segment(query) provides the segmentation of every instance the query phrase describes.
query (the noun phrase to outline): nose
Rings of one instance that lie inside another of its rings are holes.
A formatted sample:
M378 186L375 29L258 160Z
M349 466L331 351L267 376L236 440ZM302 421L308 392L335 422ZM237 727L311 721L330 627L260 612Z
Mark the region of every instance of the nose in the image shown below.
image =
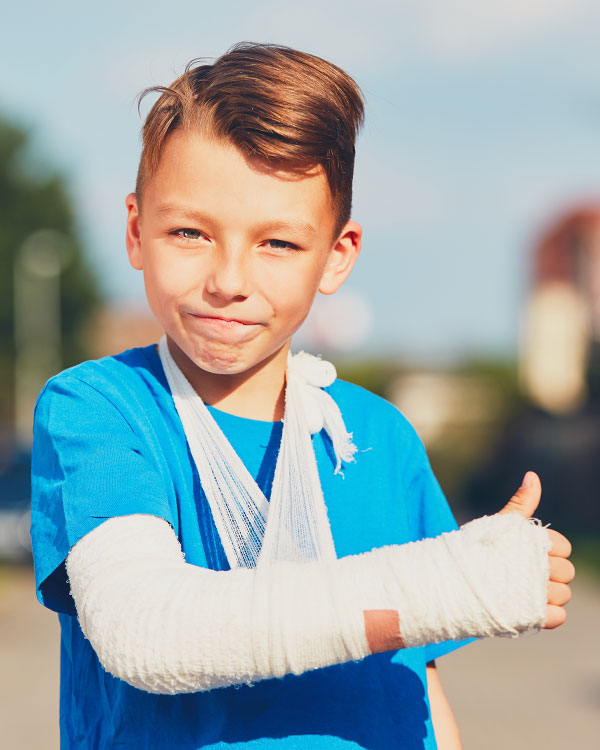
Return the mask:
M210 261L210 266L205 283L205 288L208 294L228 301L245 299L249 293L248 287L247 260L242 248L221 248L215 249Z

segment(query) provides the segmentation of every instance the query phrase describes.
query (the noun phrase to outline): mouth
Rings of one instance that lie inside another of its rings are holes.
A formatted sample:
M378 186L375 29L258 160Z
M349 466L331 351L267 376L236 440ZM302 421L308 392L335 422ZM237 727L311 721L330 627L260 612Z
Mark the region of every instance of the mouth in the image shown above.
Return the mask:
M222 326L226 328L234 328L240 326L257 326L262 324L258 322L246 319L217 316L209 314L189 313L191 317L202 321L209 325Z
M261 333L265 327L264 323L244 318L240 318L193 312L188 312L188 319L191 325L191 330L204 339L220 345L239 345L251 340Z

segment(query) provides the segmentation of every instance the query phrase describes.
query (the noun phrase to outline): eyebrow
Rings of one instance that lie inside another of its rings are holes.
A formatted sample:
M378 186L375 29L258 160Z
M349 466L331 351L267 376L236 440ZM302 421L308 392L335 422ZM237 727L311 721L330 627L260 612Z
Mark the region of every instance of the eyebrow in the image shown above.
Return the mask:
M165 203L159 205L156 209L157 213L163 216L167 216L175 214L183 218L189 219L194 222L205 223L211 220L209 217L201 212L181 204L173 203Z
M313 225L307 222L297 221L276 220L262 223L253 228L257 234L266 235L276 234L280 232L290 232L303 237L308 240L314 237L317 230ZM211 217L197 210L182 204L172 203L165 203L159 205L156 210L160 215L165 216L176 214L181 218L202 224L211 224L215 221Z
M256 227L257 234L268 235L277 234L281 232L285 233L290 232L296 235L300 235L307 240L313 238L316 233L316 229L310 223L291 221L275 221L273 222L267 222Z

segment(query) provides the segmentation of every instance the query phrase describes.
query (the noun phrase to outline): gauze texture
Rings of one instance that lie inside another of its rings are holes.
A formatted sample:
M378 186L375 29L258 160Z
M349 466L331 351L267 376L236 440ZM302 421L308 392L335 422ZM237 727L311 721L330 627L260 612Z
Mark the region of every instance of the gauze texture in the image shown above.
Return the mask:
M80 624L106 670L134 686L150 692L171 694L200 691L303 672L365 657L370 653L364 629L364 610L393 609L399 612L401 634L407 646L472 636L513 635L542 626L545 618L549 539L545 529L516 515L479 518L459 530L411 544L386 547L324 563L280 563L266 568L214 571L185 563L176 536L167 522L154 516L136 515L111 518L79 540L67 557L67 570Z

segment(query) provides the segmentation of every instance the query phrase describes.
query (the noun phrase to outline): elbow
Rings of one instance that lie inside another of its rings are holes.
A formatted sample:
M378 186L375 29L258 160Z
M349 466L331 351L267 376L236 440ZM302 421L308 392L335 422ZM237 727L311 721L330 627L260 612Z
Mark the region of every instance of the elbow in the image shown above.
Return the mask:
M233 671L230 657L226 661L214 658L215 644L202 636L203 628L199 627L193 643L188 642L175 621L168 617L161 617L153 607L137 609L131 606L120 608L120 612L109 612L96 611L92 617L79 618L84 634L89 641L104 669L112 675L135 688L149 693L171 695L207 691L213 689L252 682L253 675Z
M140 634L133 632L126 620L114 616L110 617L97 612L94 617L80 618L83 632L90 643L102 667L113 676L142 691L159 694L172 694L195 691L202 688L187 683L177 675L177 670L165 650L158 644L146 642Z

